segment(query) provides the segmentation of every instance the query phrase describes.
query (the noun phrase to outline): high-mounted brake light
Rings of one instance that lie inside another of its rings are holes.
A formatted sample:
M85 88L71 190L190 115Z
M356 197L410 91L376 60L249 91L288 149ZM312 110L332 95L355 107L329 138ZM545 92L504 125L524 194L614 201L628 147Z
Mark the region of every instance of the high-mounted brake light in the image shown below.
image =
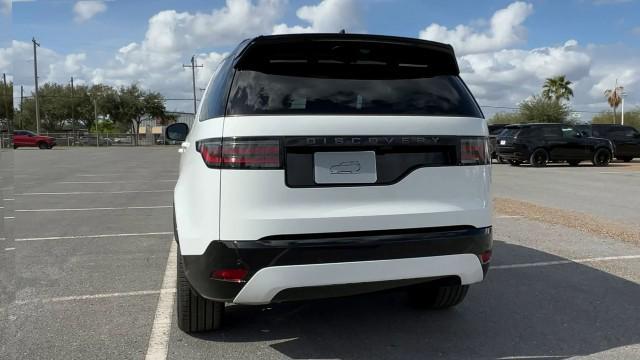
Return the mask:
M489 164L490 156L488 152L489 147L487 138L464 138L460 140L460 161L462 165L484 165Z
M276 169L281 167L281 148L280 141L276 139L251 139L234 138L230 139L209 139L198 141L196 145L196 150L200 152L205 163L208 167L213 168L246 169Z

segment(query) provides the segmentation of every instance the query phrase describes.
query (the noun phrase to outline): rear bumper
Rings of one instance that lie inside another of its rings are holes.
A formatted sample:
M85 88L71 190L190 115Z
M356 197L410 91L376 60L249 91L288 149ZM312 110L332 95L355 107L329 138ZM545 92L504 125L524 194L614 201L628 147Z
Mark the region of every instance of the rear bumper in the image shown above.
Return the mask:
M271 237L256 241L213 241L203 255L183 255L186 276L195 290L202 296L213 300L246 304L261 304L277 301L297 300L304 298L337 296L408 285L448 276L458 277L463 285L481 281L488 270L488 264L481 264L478 255L492 248L491 227L482 228L464 227L439 228L301 235L290 235ZM210 275L215 269L246 267L249 272L244 282L233 282L211 279ZM299 291L312 288L319 291ZM355 286L339 286L351 283Z
M524 148L504 147L498 146L496 150L497 156L498 156L506 160L525 161L529 161L529 152Z

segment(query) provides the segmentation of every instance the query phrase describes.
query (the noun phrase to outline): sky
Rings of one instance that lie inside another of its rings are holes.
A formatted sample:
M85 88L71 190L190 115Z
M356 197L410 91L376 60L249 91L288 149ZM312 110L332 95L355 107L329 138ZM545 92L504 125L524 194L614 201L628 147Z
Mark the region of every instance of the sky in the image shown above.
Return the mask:
M538 0L518 1L484 0L127 0L93 1L56 0L0 0L0 72L7 72L15 84L14 93L19 94L19 84L29 93L33 88L33 50L31 40L34 36L41 45L38 49L39 83L52 82L67 83L72 75L76 83L105 83L118 86L136 83L149 90L158 91L169 99L191 98L191 72L182 66L194 55L202 66L197 73L197 89L204 88L219 61L243 39L262 34L310 32L336 32L343 29L351 33L369 33L414 37L453 44L457 55L463 80L467 83L488 116L505 108L515 108L519 102L539 92L545 78L563 74L573 82L575 97L570 104L586 122L593 113L608 109L603 92L619 83L627 92L625 109L640 107L640 0ZM191 101L167 101L169 110L190 111Z

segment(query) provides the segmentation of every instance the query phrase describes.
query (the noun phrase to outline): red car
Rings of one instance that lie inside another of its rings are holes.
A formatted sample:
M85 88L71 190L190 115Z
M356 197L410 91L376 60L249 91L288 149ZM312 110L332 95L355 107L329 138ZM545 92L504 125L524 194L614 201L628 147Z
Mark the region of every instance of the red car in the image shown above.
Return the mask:
M14 149L17 149L19 147L37 147L41 149L49 149L53 148L56 144L55 139L51 137L39 135L27 130L14 130L13 137Z

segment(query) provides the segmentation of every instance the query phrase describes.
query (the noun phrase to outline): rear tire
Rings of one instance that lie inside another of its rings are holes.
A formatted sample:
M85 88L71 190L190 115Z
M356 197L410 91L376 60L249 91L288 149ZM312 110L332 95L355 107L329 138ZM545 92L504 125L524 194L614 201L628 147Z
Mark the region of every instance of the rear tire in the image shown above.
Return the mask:
M189 333L217 330L221 327L226 303L214 301L204 298L195 292L186 278L184 271L181 254L178 251L177 262L177 288L176 299L178 327L184 332Z
M463 301L467 294L469 289L469 285L462 285L445 281L447 282L433 281L435 282L416 285L409 290L409 299L414 306L427 309L446 309L458 305Z
M603 166L608 166L611 159L611 153L609 150L602 148L598 149L597 149L593 156L592 161L593 165L596 166L605 167Z
M42 142L38 143L38 145L39 149L43 150L45 149L49 149L49 147L45 142Z
M546 166L548 161L549 161L549 155L547 151L543 149L536 149L531 155L529 161L532 166L537 167L542 167Z

